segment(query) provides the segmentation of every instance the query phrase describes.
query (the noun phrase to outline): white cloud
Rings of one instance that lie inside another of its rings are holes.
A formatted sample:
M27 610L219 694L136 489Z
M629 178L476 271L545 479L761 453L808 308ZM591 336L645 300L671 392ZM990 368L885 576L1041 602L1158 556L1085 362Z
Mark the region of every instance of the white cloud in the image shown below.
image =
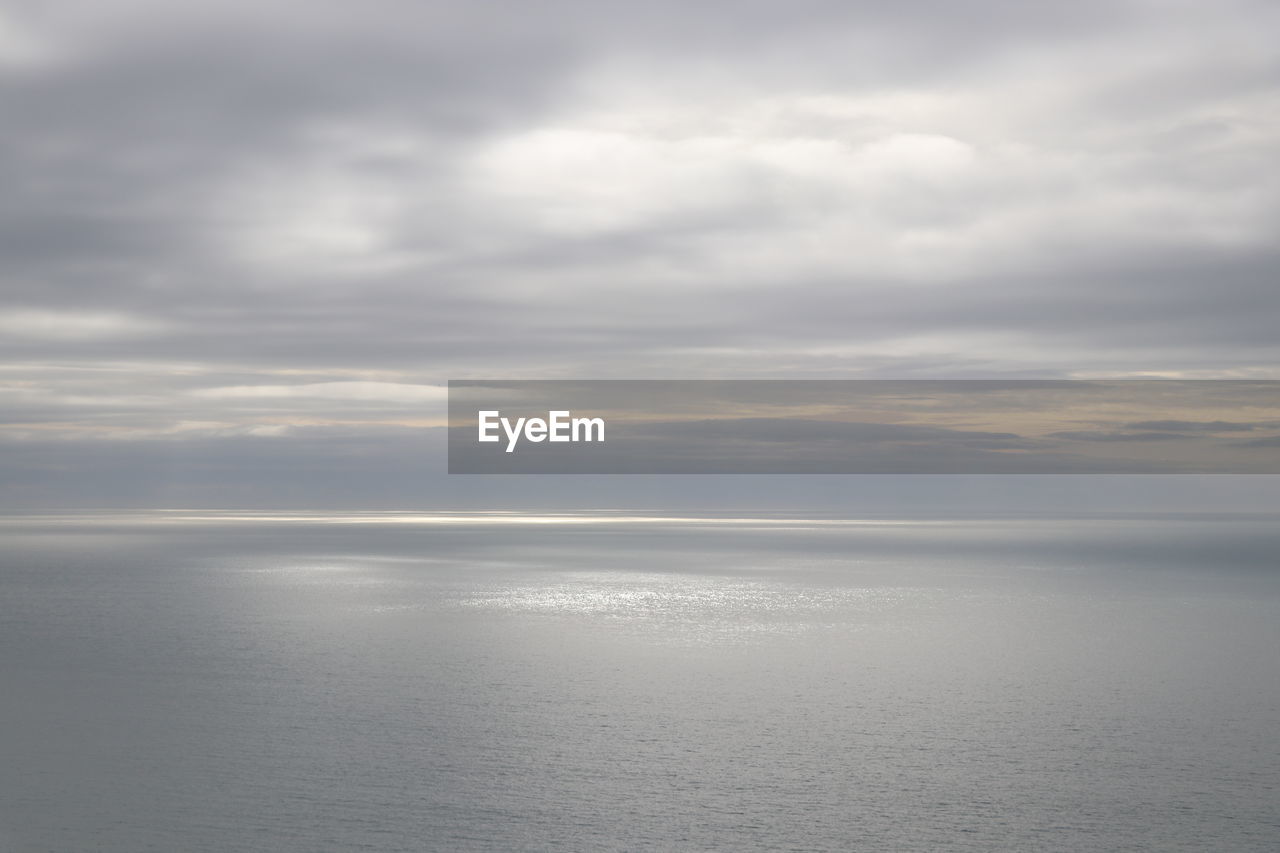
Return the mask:
M10 70L39 69L57 61L60 54L51 41L16 20L12 14L0 8L0 68L6 68Z
M447 400L447 387L441 386L365 381L344 381L291 385L243 385L198 389L188 392L195 397L234 400L280 400L299 399L399 403L411 404L422 403L437 403Z
M0 332L18 337L54 341L74 341L151 336L170 329L169 323L140 315L118 312L92 312L19 309L0 313Z
M953 281L1047 269L1064 270L1112 253L1264 247L1271 242L1277 216L1277 182L1261 164L1277 140L1274 94L1259 92L1205 106L1194 101L1119 121L1095 114L1102 91L1128 80L1126 66L1110 55L1110 65L1080 69L1074 87L1064 86L1059 66L1005 79L957 81L954 87L848 95L833 91L722 93L696 111L678 99L662 99L618 84L614 99L597 86L590 101L556 115L555 122L510 133L477 149L469 164L466 206L487 211L496 244L546 247L558 241L626 234L678 240L684 269L694 269L703 287L828 278L890 277L907 281ZM595 273L614 281L635 266Z

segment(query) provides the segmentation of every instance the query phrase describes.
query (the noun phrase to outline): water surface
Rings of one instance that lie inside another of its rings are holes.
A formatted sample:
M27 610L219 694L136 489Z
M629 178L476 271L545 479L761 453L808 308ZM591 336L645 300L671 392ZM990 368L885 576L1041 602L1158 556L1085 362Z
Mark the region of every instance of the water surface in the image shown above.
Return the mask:
M946 520L482 515L267 516L172 513L6 519L0 526L0 851L799 850L1269 850L1280 844L1280 658L1280 533L1274 519L1231 517Z

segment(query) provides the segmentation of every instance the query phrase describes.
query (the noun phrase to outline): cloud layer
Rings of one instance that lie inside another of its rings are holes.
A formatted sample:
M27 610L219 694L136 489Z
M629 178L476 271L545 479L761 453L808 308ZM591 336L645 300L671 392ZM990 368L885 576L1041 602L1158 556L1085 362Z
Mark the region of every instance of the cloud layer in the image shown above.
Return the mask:
M556 0L523 17L500 3L321 2L169 4L150 0L14 3L0 17L0 182L0 392L3 442L276 438L331 429L335 440L440 421L439 384L460 377L1058 377L1133 376L1275 378L1280 182L1272 165L1280 138L1280 73L1273 42L1280 12L1269 2L1090 2L1062 5L969 2L681 4Z

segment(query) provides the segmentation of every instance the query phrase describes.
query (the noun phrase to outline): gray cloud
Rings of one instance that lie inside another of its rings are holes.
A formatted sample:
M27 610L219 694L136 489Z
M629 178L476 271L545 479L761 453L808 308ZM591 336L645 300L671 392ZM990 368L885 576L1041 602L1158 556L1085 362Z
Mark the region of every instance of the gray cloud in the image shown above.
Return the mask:
M1048 437L1080 441L1131 442L1165 441L1191 439L1193 436L1164 432L1142 432L1132 433L1097 430L1082 430L1080 431L1059 431L1050 433Z
M1263 424L1217 421L1194 421L1160 420L1158 421L1145 421L1126 424L1125 428L1140 430L1151 430L1165 432L1229 432L1250 431L1270 424Z
M971 430L960 430L936 427L880 423L837 422L830 421L774 418L733 418L698 421L652 423L631 427L629 431L665 442L682 442L701 437L747 445L772 444L819 446L833 444L846 447L869 444L915 442L937 445L952 445L1011 448L1025 445L1021 436L1013 433Z
M1280 436L1271 436L1261 438L1253 439L1237 442L1237 446L1253 448L1276 448L1280 447Z
M0 385L10 436L199 436L235 430L300 430L319 421L401 422L430 413L408 399L336 399L305 391L210 397L208 389L359 382L428 387L457 376L873 377L1274 376L1279 181L1273 176L1280 80L1269 35L1279 22L1273 4L1234 1L1205 7L1104 2L1070 4L829 2L712 4L551 2L520 18L498 3L169 4L146 0L13 4L0 20L0 182Z

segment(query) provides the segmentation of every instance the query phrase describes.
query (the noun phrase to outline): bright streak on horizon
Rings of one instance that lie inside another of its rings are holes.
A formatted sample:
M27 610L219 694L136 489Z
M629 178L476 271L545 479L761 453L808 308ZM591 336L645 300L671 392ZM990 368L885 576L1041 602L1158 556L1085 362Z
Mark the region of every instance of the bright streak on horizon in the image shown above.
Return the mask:
M64 524L70 522L93 524L141 523L150 525L244 523L343 524L474 526L490 525L573 526L623 524L651 525L768 527L778 529L796 529L859 526L900 526L951 523L940 519L814 518L751 516L710 517L695 515L611 515L604 512L558 513L530 513L506 510L463 512L443 511L427 513L393 512L350 514L169 510L142 510L122 513L75 512L21 515L0 518L0 524Z

